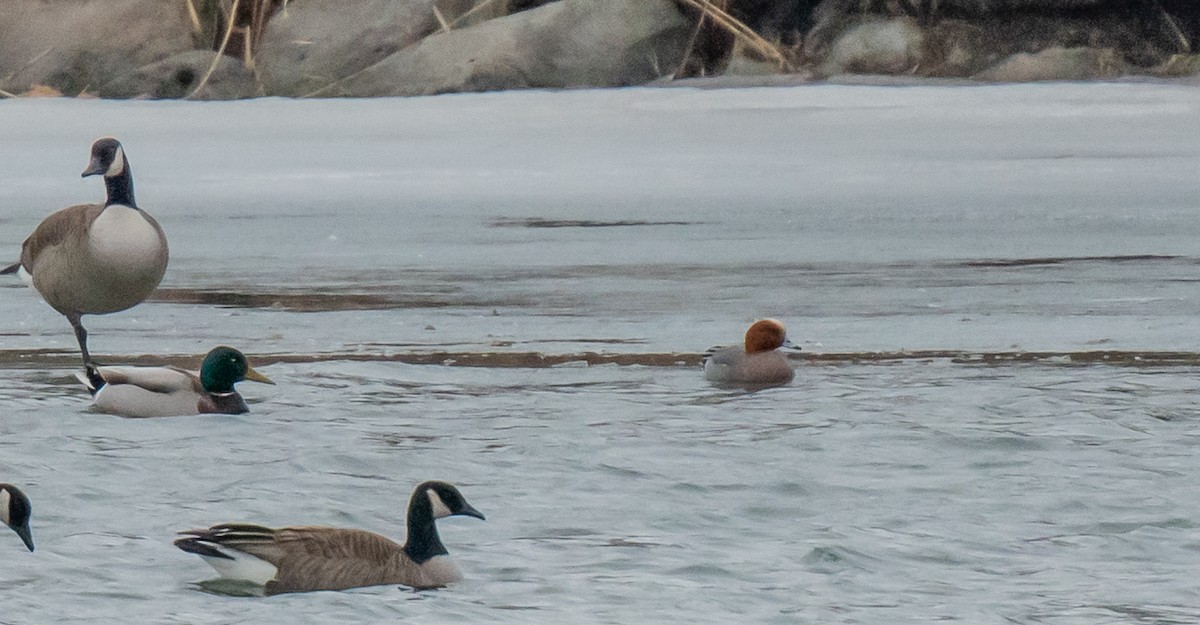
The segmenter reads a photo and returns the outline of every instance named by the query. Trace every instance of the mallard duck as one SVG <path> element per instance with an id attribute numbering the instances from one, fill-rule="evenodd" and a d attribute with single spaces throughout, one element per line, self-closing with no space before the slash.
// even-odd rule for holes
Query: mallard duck
<path id="1" fill-rule="evenodd" d="M 101 138 L 92 145 L 90 163 L 81 176 L 104 175 L 107 192 L 105 203 L 77 205 L 59 210 L 43 220 L 23 244 L 20 262 L 0 270 L 0 274 L 17 274 L 34 288 L 50 306 L 67 318 L 74 330 L 85 366 L 91 364 L 86 331 L 81 323 L 81 315 L 113 313 L 127 309 L 145 300 L 160 283 L 168 262 L 167 241 L 159 224 L 136 205 L 130 167 L 121 144 L 115 138 Z"/>
<path id="2" fill-rule="evenodd" d="M 29 500 L 23 492 L 12 484 L 0 483 L 0 521 L 14 530 L 30 551 L 34 551 L 34 545 L 29 524 L 32 508 Z"/>
<path id="3" fill-rule="evenodd" d="M 744 346 L 716 347 L 707 351 L 703 362 L 705 378 L 710 381 L 719 384 L 750 386 L 770 386 L 787 384 L 794 378 L 794 370 L 785 355 L 777 350 L 781 348 L 800 349 L 788 340 L 785 326 L 776 319 L 762 319 L 752 324 L 745 334 Z"/>
<path id="4" fill-rule="evenodd" d="M 198 373 L 175 367 L 101 366 L 87 365 L 84 374 L 75 374 L 94 397 L 94 405 L 103 412 L 130 417 L 148 417 L 175 416 L 208 413 L 240 414 L 248 411 L 248 406 L 234 387 L 235 383 L 245 380 L 274 384 L 269 378 L 253 369 L 239 350 L 225 346 L 219 346 L 208 352 Z"/>
<path id="5" fill-rule="evenodd" d="M 174 544 L 184 551 L 199 555 L 225 579 L 247 582 L 263 586 L 266 594 L 344 589 L 366 586 L 396 584 L 421 589 L 443 587 L 462 578 L 440 539 L 434 520 L 459 514 L 484 519 L 484 515 L 471 506 L 453 485 L 440 481 L 425 481 L 415 488 L 408 505 L 407 540 L 403 546 L 381 535 L 364 530 L 313 526 L 274 528 L 245 524 L 223 524 L 204 529 L 183 531 Z"/>

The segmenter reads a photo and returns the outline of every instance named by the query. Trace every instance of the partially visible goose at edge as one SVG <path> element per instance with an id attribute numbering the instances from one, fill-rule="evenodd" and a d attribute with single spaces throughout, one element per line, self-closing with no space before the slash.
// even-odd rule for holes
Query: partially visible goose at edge
<path id="1" fill-rule="evenodd" d="M 105 203 L 77 205 L 59 210 L 43 220 L 23 244 L 20 262 L 0 270 L 0 274 L 17 274 L 34 288 L 50 306 L 66 317 L 73 327 L 85 365 L 91 362 L 87 344 L 87 333 L 81 322 L 81 315 L 113 313 L 127 309 L 145 300 L 160 283 L 168 262 L 167 241 L 158 223 L 136 205 L 130 167 L 121 144 L 114 138 L 101 138 L 92 145 L 90 163 L 81 176 L 104 175 L 107 193 Z"/>
<path id="2" fill-rule="evenodd" d="M 32 508 L 29 500 L 23 492 L 12 484 L 0 483 L 0 521 L 15 531 L 30 551 L 34 551 L 34 545 L 29 524 Z"/>
<path id="3" fill-rule="evenodd" d="M 204 413 L 241 414 L 250 410 L 243 398 L 234 388 L 235 383 L 245 380 L 274 384 L 271 380 L 251 367 L 242 353 L 232 347 L 218 346 L 207 353 L 198 373 L 175 367 L 109 366 L 86 365 L 85 374 L 75 374 L 94 397 L 94 405 L 103 412 L 129 417 L 157 417 L 191 415 Z"/>
<path id="4" fill-rule="evenodd" d="M 792 382 L 794 371 L 786 356 L 778 350 L 782 348 L 800 350 L 787 337 L 785 325 L 774 319 L 762 319 L 752 324 L 745 334 L 744 346 L 717 347 L 710 349 L 705 355 L 703 366 L 706 380 L 720 385 L 769 386 L 783 385 Z"/>
<path id="5" fill-rule="evenodd" d="M 266 594 L 344 589 L 367 586 L 396 584 L 421 589 L 438 588 L 460 580 L 461 574 L 440 539 L 434 520 L 459 514 L 484 520 L 484 515 L 470 505 L 453 485 L 440 481 L 426 481 L 416 487 L 409 501 L 406 542 L 402 546 L 385 537 L 365 530 L 324 527 L 287 527 L 278 529 L 248 524 L 223 524 L 204 529 L 184 531 L 174 544 L 184 551 L 199 555 L 219 573 L 222 578 L 262 585 Z"/>

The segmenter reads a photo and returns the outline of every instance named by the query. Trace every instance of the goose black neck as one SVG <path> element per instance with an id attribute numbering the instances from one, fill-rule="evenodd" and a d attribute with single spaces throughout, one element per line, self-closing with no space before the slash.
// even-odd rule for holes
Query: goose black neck
<path id="1" fill-rule="evenodd" d="M 135 208 L 137 207 L 135 203 L 133 182 L 127 159 L 126 158 L 121 173 L 114 176 L 105 176 L 105 180 L 107 195 L 106 206 L 118 204 Z"/>
<path id="2" fill-rule="evenodd" d="M 407 537 L 404 549 L 405 553 L 415 562 L 419 564 L 427 561 L 436 556 L 449 554 L 440 539 L 436 526 L 431 504 L 426 492 L 422 491 L 414 494 L 409 506 L 407 524 Z"/>

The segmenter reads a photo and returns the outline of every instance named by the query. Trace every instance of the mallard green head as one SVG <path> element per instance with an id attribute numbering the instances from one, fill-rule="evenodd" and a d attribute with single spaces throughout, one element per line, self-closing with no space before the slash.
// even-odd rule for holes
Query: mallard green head
<path id="1" fill-rule="evenodd" d="M 224 393 L 234 391 L 234 383 L 246 380 L 250 380 L 270 384 L 275 384 L 270 379 L 250 367 L 244 355 L 236 349 L 225 346 L 220 346 L 211 350 L 206 356 L 201 366 L 200 373 L 201 383 L 204 389 L 211 393 Z"/>

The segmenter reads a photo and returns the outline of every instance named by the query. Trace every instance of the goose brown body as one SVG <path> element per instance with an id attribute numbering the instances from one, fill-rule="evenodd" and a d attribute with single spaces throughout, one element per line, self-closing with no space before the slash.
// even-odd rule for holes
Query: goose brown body
<path id="1" fill-rule="evenodd" d="M 136 206 L 130 167 L 122 146 L 115 138 L 102 138 L 92 145 L 90 161 L 82 176 L 103 175 L 106 187 L 106 201 L 102 204 L 81 204 L 59 210 L 43 220 L 23 244 L 19 262 L 3 269 L 0 273 L 21 275 L 51 307 L 66 317 L 73 327 L 85 365 L 91 362 L 87 344 L 87 333 L 81 322 L 82 315 L 112 313 L 127 309 L 146 299 L 159 284 L 165 272 L 169 256 L 166 238 L 156 220 Z"/>
<path id="2" fill-rule="evenodd" d="M 182 550 L 200 555 L 224 577 L 261 584 L 267 594 L 324 590 L 338 590 L 366 586 L 396 584 L 421 589 L 442 587 L 460 580 L 461 574 L 440 541 L 434 521 L 445 516 L 462 515 L 484 519 L 483 515 L 469 505 L 455 487 L 445 482 L 427 481 L 417 486 L 409 500 L 407 541 L 402 545 L 383 536 L 366 530 L 313 526 L 274 528 L 250 524 L 222 524 L 203 529 L 183 531 L 175 543 Z"/>
<path id="3" fill-rule="evenodd" d="M 60 210 L 43 220 L 23 245 L 20 265 L 31 276 L 32 285 L 50 306 L 63 315 L 104 314 L 126 310 L 145 300 L 161 282 L 168 262 L 167 244 L 161 228 L 153 217 L 141 211 L 132 218 L 144 220 L 146 226 L 161 243 L 148 254 L 137 254 L 123 258 L 94 253 L 91 230 L 107 207 L 99 203 L 73 206 Z"/>

